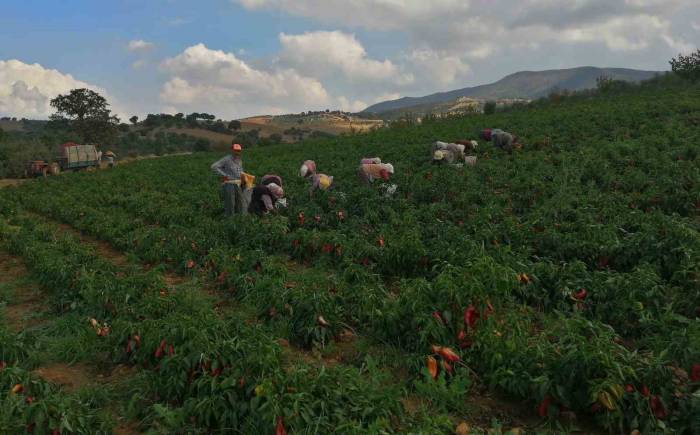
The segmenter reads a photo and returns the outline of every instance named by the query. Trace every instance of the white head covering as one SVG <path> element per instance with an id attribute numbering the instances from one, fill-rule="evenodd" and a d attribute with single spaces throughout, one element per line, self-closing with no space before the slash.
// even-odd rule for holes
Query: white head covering
<path id="1" fill-rule="evenodd" d="M 284 192 L 282 188 L 278 185 L 274 183 L 271 183 L 267 185 L 267 186 L 269 190 L 276 199 L 282 198 L 284 196 Z"/>
<path id="2" fill-rule="evenodd" d="M 307 174 L 309 170 L 308 166 L 305 164 L 301 166 L 299 174 L 302 177 L 306 177 Z"/>
<path id="3" fill-rule="evenodd" d="M 385 164 L 387 170 L 390 174 L 394 174 L 394 166 L 392 164 L 388 163 Z"/>
<path id="4" fill-rule="evenodd" d="M 471 144 L 473 149 L 476 149 L 478 146 L 478 142 L 475 140 L 471 140 Z"/>

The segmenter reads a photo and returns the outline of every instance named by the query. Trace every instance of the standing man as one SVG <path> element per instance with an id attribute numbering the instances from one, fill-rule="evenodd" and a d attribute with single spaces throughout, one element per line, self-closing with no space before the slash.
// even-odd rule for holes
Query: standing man
<path id="1" fill-rule="evenodd" d="M 224 203 L 225 215 L 231 217 L 234 213 L 243 214 L 247 212 L 247 206 L 241 186 L 241 174 L 243 170 L 241 158 L 242 148 L 240 144 L 234 143 L 231 147 L 231 154 L 224 157 L 212 164 L 211 168 L 216 175 L 220 176 L 222 184 L 222 195 Z"/>

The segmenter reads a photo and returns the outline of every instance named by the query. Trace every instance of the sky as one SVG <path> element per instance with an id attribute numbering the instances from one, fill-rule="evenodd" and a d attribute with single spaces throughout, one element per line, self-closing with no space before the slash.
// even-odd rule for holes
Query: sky
<path id="1" fill-rule="evenodd" d="M 592 66 L 668 70 L 668 60 L 680 53 L 688 54 L 700 47 L 700 0 L 198 0 L 2 0 L 0 16 L 0 115 L 44 119 L 51 115 L 50 99 L 73 88 L 88 87 L 107 97 L 113 111 L 123 119 L 150 113 L 207 112 L 225 120 L 263 114 L 297 113 L 308 110 L 340 109 L 355 112 L 377 102 L 404 96 L 416 96 L 493 82 L 515 71 Z"/>

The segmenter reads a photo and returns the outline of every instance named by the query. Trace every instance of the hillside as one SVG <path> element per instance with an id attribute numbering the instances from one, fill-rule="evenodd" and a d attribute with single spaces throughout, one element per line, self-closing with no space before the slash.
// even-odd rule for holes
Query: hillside
<path id="1" fill-rule="evenodd" d="M 698 427 L 700 378 L 700 154 L 697 149 L 700 87 L 667 87 L 660 80 L 629 91 L 549 101 L 507 112 L 439 120 L 419 125 L 397 125 L 370 133 L 249 149 L 244 156 L 245 171 L 257 175 L 280 174 L 290 207 L 267 216 L 223 217 L 219 182 L 209 168 L 220 152 L 140 161 L 108 171 L 64 175 L 0 190 L 0 239 L 4 267 L 23 265 L 0 275 L 5 291 L 0 342 L 4 361 L 0 384 L 14 404 L 3 423 L 15 434 L 24 430 L 29 407 L 60 404 L 61 417 L 80 433 L 110 432 L 116 424 L 108 410 L 129 409 L 119 421 L 141 432 L 225 432 L 233 427 L 242 433 L 339 433 L 455 433 L 457 424 L 473 433 L 615 433 L 691 433 Z M 481 140 L 475 167 L 436 166 L 428 158 L 432 141 L 474 137 L 481 128 L 494 126 L 518 133 L 526 147 L 509 155 Z M 82 390 L 57 389 L 32 373 L 75 363 L 86 373 L 118 374 L 118 382 L 87 383 Z M 376 155 L 395 166 L 396 195 L 386 196 L 380 184 L 360 185 L 356 173 L 359 158 Z M 335 189 L 309 196 L 308 181 L 296 176 L 301 161 L 310 158 L 336 179 Z"/>
<path id="2" fill-rule="evenodd" d="M 579 67 L 579 68 L 539 71 L 528 71 L 518 72 L 507 76 L 495 83 L 473 87 L 464 88 L 446 92 L 437 93 L 422 97 L 406 97 L 395 100 L 378 103 L 367 108 L 363 112 L 380 114 L 394 110 L 413 110 L 417 112 L 425 111 L 427 107 L 456 100 L 463 97 L 473 98 L 483 100 L 493 100 L 517 98 L 530 100 L 545 96 L 555 89 L 562 90 L 579 90 L 595 88 L 597 78 L 604 76 L 619 80 L 637 82 L 651 78 L 660 72 L 615 68 Z"/>

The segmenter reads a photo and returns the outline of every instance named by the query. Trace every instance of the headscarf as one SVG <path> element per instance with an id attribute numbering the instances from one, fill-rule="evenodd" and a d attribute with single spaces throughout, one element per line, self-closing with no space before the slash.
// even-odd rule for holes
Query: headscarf
<path id="1" fill-rule="evenodd" d="M 482 140 L 483 139 L 487 141 L 490 141 L 492 136 L 492 129 L 484 129 L 481 133 Z"/>
<path id="2" fill-rule="evenodd" d="M 278 185 L 274 183 L 272 183 L 267 185 L 267 187 L 272 195 L 275 199 L 279 199 L 283 197 L 284 196 L 284 192 L 282 188 Z"/>
<path id="3" fill-rule="evenodd" d="M 302 177 L 306 177 L 315 173 L 316 171 L 316 165 L 314 161 L 312 160 L 307 160 L 305 161 L 304 161 L 300 169 L 299 175 Z"/>

